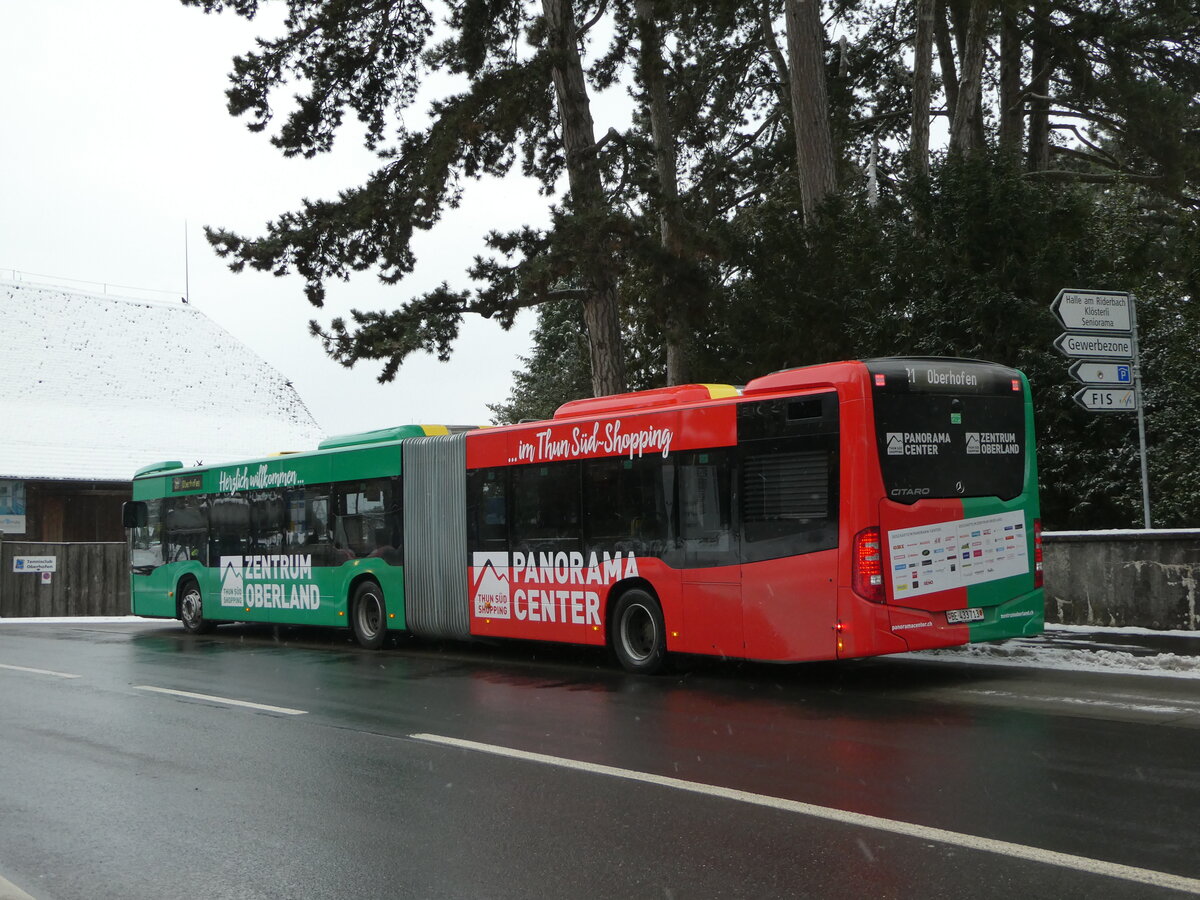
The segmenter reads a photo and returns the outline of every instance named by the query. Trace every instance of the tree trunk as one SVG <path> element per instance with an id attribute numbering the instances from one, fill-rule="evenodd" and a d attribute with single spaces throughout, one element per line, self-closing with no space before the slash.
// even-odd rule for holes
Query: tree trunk
<path id="1" fill-rule="evenodd" d="M 950 140 L 950 149 L 965 153 L 981 147 L 976 120 L 980 113 L 982 74 L 985 46 L 985 36 L 988 0 L 971 0 L 968 16 L 966 35 L 958 94 Z"/>
<path id="2" fill-rule="evenodd" d="M 1045 171 L 1049 166 L 1049 96 L 1052 60 L 1048 37 L 1049 21 L 1049 10 L 1047 0 L 1038 0 L 1033 7 L 1033 28 L 1032 37 L 1030 99 L 1027 166 L 1030 171 Z"/>
<path id="3" fill-rule="evenodd" d="M 661 33 L 655 18 L 655 0 L 636 0 L 635 5 L 641 49 L 638 61 L 638 73 L 644 89 L 654 148 L 658 193 L 661 243 L 669 259 L 680 263 L 684 257 L 682 217 L 678 193 L 678 168 L 674 129 L 669 107 Z M 662 285 L 665 313 L 661 322 L 666 349 L 667 382 L 672 385 L 686 383 L 691 379 L 688 363 L 691 332 L 688 298 L 681 296 L 677 281 L 665 275 Z"/>
<path id="4" fill-rule="evenodd" d="M 1006 0 L 1002 10 L 1000 45 L 999 102 L 999 147 L 1006 156 L 1019 153 L 1022 143 L 1024 119 L 1022 112 L 1023 102 L 1021 96 L 1021 39 L 1018 18 L 1018 8 L 1013 0 Z"/>
<path id="5" fill-rule="evenodd" d="M 791 97 L 802 206 L 805 221 L 810 223 L 819 203 L 837 190 L 831 125 L 829 116 L 824 66 L 824 35 L 819 0 L 786 0 L 786 15 Z"/>
<path id="6" fill-rule="evenodd" d="M 934 13 L 936 0 L 917 0 L 917 19 L 914 43 L 914 74 L 910 153 L 910 168 L 914 178 L 920 180 L 927 179 L 929 174 L 929 149 L 932 52 L 934 24 Z"/>
<path id="7" fill-rule="evenodd" d="M 947 22 L 947 11 L 945 2 L 939 2 L 936 7 L 934 20 L 935 38 L 946 99 L 946 110 L 950 131 L 954 131 L 954 113 L 958 103 L 958 78 L 953 47 Z"/>
<path id="8" fill-rule="evenodd" d="M 609 214 L 596 157 L 596 143 L 588 93 L 577 42 L 576 28 L 571 0 L 541 0 L 548 28 L 548 42 L 562 134 L 570 192 L 570 208 L 578 215 L 600 222 Z M 623 392 L 626 386 L 624 361 L 621 338 L 616 272 L 601 240 L 579 249 L 586 294 L 583 303 L 584 318 L 588 331 L 593 391 L 598 396 Z"/>

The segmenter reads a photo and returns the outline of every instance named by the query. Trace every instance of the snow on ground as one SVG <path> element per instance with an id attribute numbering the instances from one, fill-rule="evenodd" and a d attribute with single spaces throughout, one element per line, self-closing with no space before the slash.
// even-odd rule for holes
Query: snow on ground
<path id="1" fill-rule="evenodd" d="M 1200 655 L 1189 655 L 1200 652 L 1200 632 L 1158 631 L 1142 628 L 1105 628 L 1082 626 L 1048 625 L 1044 635 L 960 647 L 903 654 L 897 657 L 925 661 L 935 661 L 1121 674 L 1200 679 Z M 1170 641 L 1186 652 L 1182 654 L 1138 648 L 1140 652 L 1130 652 L 1130 643 L 1106 643 L 1105 636 L 1145 636 L 1146 638 Z"/>
<path id="2" fill-rule="evenodd" d="M 1033 668 L 1200 679 L 1200 632 L 1158 631 L 1142 628 L 1104 628 L 1085 626 L 1048 625 L 1044 635 L 961 647 L 901 654 L 891 658 L 925 661 L 1010 666 Z M 7 624 L 165 624 L 164 620 L 129 616 L 115 617 L 0 618 L 0 626 Z M 1180 653 L 1164 651 L 1154 645 L 1166 643 L 1184 652 Z M 1145 637 L 1143 642 L 1130 643 L 1129 638 Z"/>
<path id="3" fill-rule="evenodd" d="M 1200 631 L 1184 631 L 1180 630 L 1164 631 L 1131 626 L 1127 627 L 1107 627 L 1052 624 L 1046 626 L 1047 633 L 1058 632 L 1097 633 L 1115 635 L 1136 635 L 1166 637 L 1173 639 L 1200 639 Z"/>
<path id="4" fill-rule="evenodd" d="M 131 615 L 127 616 L 66 617 L 0 617 L 0 624 L 78 624 L 155 623 L 162 624 L 164 620 L 140 617 Z"/>

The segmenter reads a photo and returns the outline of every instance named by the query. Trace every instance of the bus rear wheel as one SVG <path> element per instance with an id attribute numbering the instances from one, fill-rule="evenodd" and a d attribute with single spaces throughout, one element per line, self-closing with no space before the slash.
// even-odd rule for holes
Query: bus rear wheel
<path id="1" fill-rule="evenodd" d="M 665 668 L 666 658 L 665 628 L 661 608 L 656 598 L 646 591 L 639 589 L 632 589 L 621 595 L 614 606 L 609 625 L 610 644 L 621 666 L 631 673 L 650 675 L 662 672 Z"/>
<path id="2" fill-rule="evenodd" d="M 381 587 L 375 581 L 364 581 L 355 589 L 352 601 L 351 621 L 356 640 L 365 649 L 379 649 L 385 641 L 387 626 L 386 605 Z"/>
<path id="3" fill-rule="evenodd" d="M 179 617 L 185 631 L 195 634 L 204 634 L 212 631 L 215 624 L 203 617 L 203 599 L 198 583 L 190 578 L 181 583 L 179 590 Z"/>

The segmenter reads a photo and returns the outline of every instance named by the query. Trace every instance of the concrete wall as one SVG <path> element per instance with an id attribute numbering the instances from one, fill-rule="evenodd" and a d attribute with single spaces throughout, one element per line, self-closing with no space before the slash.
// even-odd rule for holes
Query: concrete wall
<path id="1" fill-rule="evenodd" d="M 1046 622 L 1051 623 L 1116 627 L 1137 626 L 1155 629 L 1200 630 L 1200 603 L 1197 596 L 1200 579 L 1200 529 L 1180 530 L 1132 530 L 1081 532 L 1048 532 L 1043 535 L 1046 602 Z"/>

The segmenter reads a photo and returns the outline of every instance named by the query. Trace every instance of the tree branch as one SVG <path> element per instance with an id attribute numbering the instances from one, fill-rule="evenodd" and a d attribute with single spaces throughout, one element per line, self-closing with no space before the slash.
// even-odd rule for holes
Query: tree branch
<path id="1" fill-rule="evenodd" d="M 589 20 L 578 27 L 575 32 L 574 39 L 578 41 L 600 20 L 607 10 L 608 0 L 602 0 L 595 14 Z"/>
<path id="2" fill-rule="evenodd" d="M 1050 181 L 1090 183 L 1095 184 L 1112 184 L 1122 182 L 1129 182 L 1150 185 L 1160 185 L 1166 182 L 1166 178 L 1162 176 L 1141 175 L 1129 173 L 1101 174 L 1066 170 L 1040 170 L 1036 171 L 1025 172 L 1022 177 L 1042 179 Z"/>

